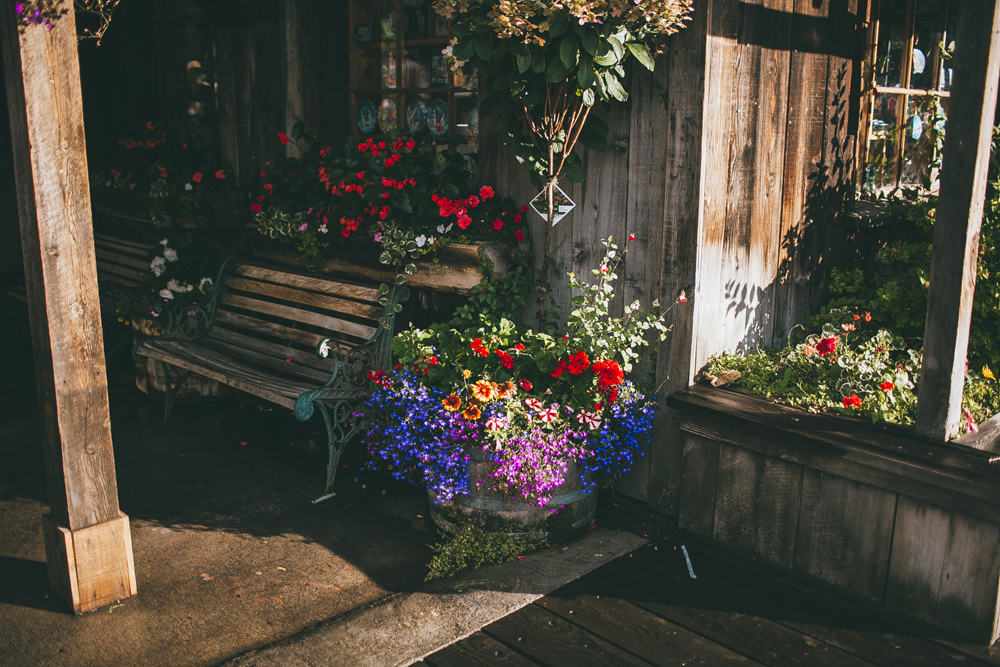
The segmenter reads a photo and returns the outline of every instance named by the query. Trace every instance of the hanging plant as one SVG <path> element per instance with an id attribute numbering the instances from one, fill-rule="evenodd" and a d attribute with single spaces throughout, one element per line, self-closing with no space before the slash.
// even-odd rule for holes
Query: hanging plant
<path id="1" fill-rule="evenodd" d="M 489 91 L 479 113 L 489 115 L 491 128 L 507 142 L 514 142 L 516 159 L 528 167 L 533 183 L 544 185 L 548 219 L 553 222 L 553 194 L 560 174 L 579 182 L 585 178 L 582 162 L 574 150 L 578 143 L 597 151 L 607 150 L 608 125 L 590 113 L 596 102 L 626 102 L 628 98 L 625 63 L 632 57 L 649 70 L 654 70 L 654 58 L 662 51 L 664 37 L 681 30 L 691 11 L 692 0 L 574 0 L 543 3 L 535 0 L 435 0 L 435 11 L 451 19 L 455 37 L 445 53 L 450 57 L 453 70 L 477 69 L 482 85 Z M 551 224 L 546 231 L 539 298 L 539 326 L 545 321 L 545 294 L 550 256 Z"/>

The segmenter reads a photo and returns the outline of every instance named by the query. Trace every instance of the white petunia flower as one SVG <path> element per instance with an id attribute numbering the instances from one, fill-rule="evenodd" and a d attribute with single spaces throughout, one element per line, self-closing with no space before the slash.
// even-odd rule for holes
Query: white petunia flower
<path id="1" fill-rule="evenodd" d="M 184 188 L 186 191 L 190 191 L 193 189 L 193 185 L 190 183 L 186 183 L 184 187 Z"/>
<path id="2" fill-rule="evenodd" d="M 176 251 L 169 247 L 165 247 L 163 252 L 163 256 L 167 261 L 174 262 L 178 260 L 178 257 Z"/>
<path id="3" fill-rule="evenodd" d="M 173 293 L 169 290 L 168 289 L 164 289 L 159 292 L 159 296 L 164 299 L 173 299 L 174 297 Z"/>
<path id="4" fill-rule="evenodd" d="M 436 229 L 440 234 L 444 234 L 445 232 L 445 225 L 441 224 L 442 225 L 438 225 Z"/>
<path id="5" fill-rule="evenodd" d="M 426 243 L 427 239 L 426 235 L 421 235 L 416 237 L 414 240 L 418 248 L 423 247 Z"/>
<path id="6" fill-rule="evenodd" d="M 166 261 L 163 257 L 155 257 L 150 264 L 151 270 L 158 278 L 165 269 Z"/>
<path id="7" fill-rule="evenodd" d="M 328 233 L 328 229 L 326 224 L 321 224 L 319 228 L 318 229 L 319 232 L 324 234 Z"/>

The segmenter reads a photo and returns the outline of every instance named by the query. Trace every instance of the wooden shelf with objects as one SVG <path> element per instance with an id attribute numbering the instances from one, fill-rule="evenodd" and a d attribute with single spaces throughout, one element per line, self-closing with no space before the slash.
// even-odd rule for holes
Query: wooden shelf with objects
<path id="1" fill-rule="evenodd" d="M 469 142 L 466 150 L 476 151 L 478 131 L 478 92 L 473 86 L 473 76 L 468 73 L 460 75 L 451 71 L 446 57 L 442 52 L 452 39 L 448 20 L 434 12 L 431 0 L 351 0 L 349 4 L 349 33 L 351 37 L 349 67 L 350 109 L 351 131 L 359 138 L 376 138 L 397 128 L 409 132 L 428 131 L 434 134 L 455 133 L 465 136 Z"/>

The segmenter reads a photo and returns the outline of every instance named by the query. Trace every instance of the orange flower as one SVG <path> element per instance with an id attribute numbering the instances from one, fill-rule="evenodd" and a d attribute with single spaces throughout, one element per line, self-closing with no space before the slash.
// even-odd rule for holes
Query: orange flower
<path id="1" fill-rule="evenodd" d="M 487 403 L 491 401 L 496 397 L 495 386 L 494 384 L 486 380 L 480 380 L 473 385 L 471 389 L 472 394 L 475 399 L 482 403 Z"/>
<path id="2" fill-rule="evenodd" d="M 464 417 L 469 420 L 476 420 L 480 418 L 481 412 L 479 408 L 475 406 L 469 406 L 461 412 Z"/>
<path id="3" fill-rule="evenodd" d="M 501 384 L 496 389 L 498 398 L 502 399 L 506 399 L 514 395 L 516 391 L 516 385 L 512 381 L 508 381 Z"/>
<path id="4" fill-rule="evenodd" d="M 446 410 L 453 411 L 457 411 L 461 406 L 461 399 L 455 394 L 453 393 L 448 396 L 442 400 L 443 405 Z"/>

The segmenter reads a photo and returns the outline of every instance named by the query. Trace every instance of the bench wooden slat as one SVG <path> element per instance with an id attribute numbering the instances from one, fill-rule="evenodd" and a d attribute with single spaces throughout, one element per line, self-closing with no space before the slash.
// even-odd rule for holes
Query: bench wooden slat
<path id="1" fill-rule="evenodd" d="M 381 316 L 384 309 L 380 306 L 357 302 L 304 290 L 248 279 L 225 276 L 224 285 L 230 289 L 245 291 L 312 306 L 367 319 L 377 322 Z"/>
<path id="2" fill-rule="evenodd" d="M 273 374 L 261 372 L 238 363 L 217 351 L 208 349 L 188 342 L 152 340 L 144 343 L 140 350 L 143 356 L 160 360 L 177 367 L 192 371 L 291 409 L 297 397 L 315 386 L 291 379 L 276 378 Z"/>
<path id="3" fill-rule="evenodd" d="M 138 280 L 134 280 L 110 273 L 106 273 L 104 270 L 105 267 L 97 267 L 97 283 L 114 283 L 123 287 L 136 287 L 140 284 Z"/>
<path id="4" fill-rule="evenodd" d="M 120 252 L 131 257 L 139 259 L 145 259 L 148 266 L 148 261 L 149 251 L 154 247 L 150 245 L 142 246 L 126 245 L 119 240 L 111 239 L 95 239 L 95 247 Z"/>
<path id="5" fill-rule="evenodd" d="M 104 272 L 115 276 L 112 280 L 118 282 L 122 282 L 121 278 L 125 278 L 137 284 L 145 278 L 146 274 L 127 267 L 111 264 L 104 262 L 100 262 L 97 267 L 99 272 Z"/>
<path id="6" fill-rule="evenodd" d="M 107 234 L 95 231 L 94 234 L 95 242 L 104 241 L 121 246 L 130 246 L 134 248 L 145 252 L 154 247 L 152 244 L 124 239 Z"/>
<path id="7" fill-rule="evenodd" d="M 332 359 L 324 359 L 315 354 L 314 349 L 304 351 L 286 344 L 280 344 L 258 338 L 245 335 L 232 330 L 221 327 L 214 327 L 206 334 L 206 338 L 219 340 L 234 346 L 255 349 L 283 362 L 290 356 L 296 364 L 310 367 L 317 371 L 324 373 L 327 379 L 333 371 L 334 363 Z M 331 344 L 338 352 L 346 350 L 347 346 L 337 345 Z"/>
<path id="8" fill-rule="evenodd" d="M 304 275 L 267 268 L 244 262 L 231 264 L 229 271 L 233 274 L 250 278 L 254 278 L 315 291 L 323 293 L 331 293 L 350 298 L 374 303 L 378 303 L 382 295 L 378 288 L 369 287 L 336 280 Z"/>
<path id="9" fill-rule="evenodd" d="M 332 373 L 325 373 L 309 367 L 295 363 L 294 357 L 290 355 L 284 359 L 279 359 L 254 349 L 232 344 L 218 339 L 201 339 L 202 347 L 208 350 L 217 350 L 239 361 L 246 360 L 254 364 L 278 371 L 275 376 L 317 383 L 321 386 L 330 380 Z M 293 359 L 289 363 L 287 359 Z"/>
<path id="10" fill-rule="evenodd" d="M 319 327 L 326 330 L 338 332 L 364 340 L 370 339 L 376 331 L 376 327 L 362 325 L 279 304 L 272 303 L 224 292 L 219 299 L 219 303 L 232 307 L 270 315 Z"/>
<path id="11" fill-rule="evenodd" d="M 324 359 L 315 354 L 314 349 L 304 350 L 297 346 L 290 343 L 278 343 L 245 334 L 222 327 L 213 327 L 206 335 L 207 339 L 217 340 L 225 344 L 239 348 L 252 349 L 285 363 L 288 358 L 292 358 L 294 364 L 308 367 L 324 375 L 328 379 L 335 366 L 333 359 Z"/>
<path id="12" fill-rule="evenodd" d="M 151 272 L 150 261 L 136 257 L 113 252 L 97 246 L 95 252 L 98 261 L 102 260 L 107 260 L 114 263 L 124 265 L 138 269 L 145 273 Z"/>
<path id="13" fill-rule="evenodd" d="M 216 325 L 222 323 L 240 327 L 246 329 L 271 335 L 286 340 L 291 340 L 314 349 L 325 336 L 311 332 L 293 328 L 237 313 L 219 310 L 215 314 Z"/>

